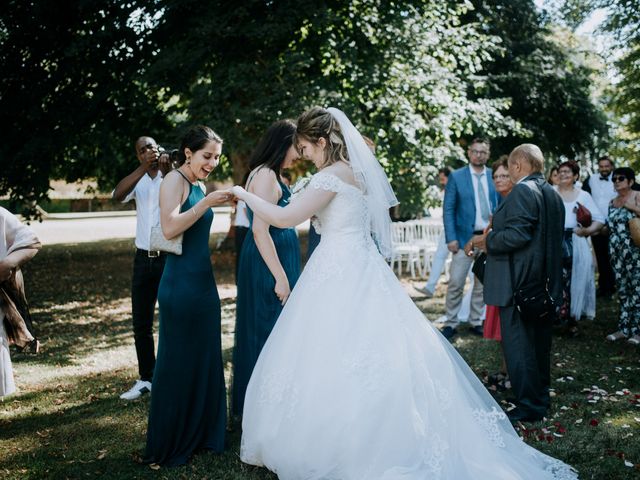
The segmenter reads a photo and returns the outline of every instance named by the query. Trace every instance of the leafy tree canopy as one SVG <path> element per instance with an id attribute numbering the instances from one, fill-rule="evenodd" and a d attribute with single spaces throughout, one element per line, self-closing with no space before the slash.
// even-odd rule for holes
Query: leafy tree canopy
<path id="1" fill-rule="evenodd" d="M 589 112 L 587 79 L 556 49 L 551 51 L 537 36 L 533 46 L 524 46 L 496 3 L 473 12 L 471 2 L 356 0 L 244 0 L 240 2 L 189 0 L 81 1 L 74 2 L 12 1 L 0 14 L 0 64 L 7 75 L 0 79 L 0 113 L 9 132 L 0 149 L 4 167 L 0 175 L 0 189 L 17 200 L 38 201 L 45 197 L 50 177 L 78 178 L 97 176 L 102 186 L 111 186 L 134 165 L 132 142 L 140 134 L 150 134 L 163 144 L 176 145 L 183 127 L 195 123 L 207 123 L 223 136 L 236 180 L 241 177 L 248 153 L 268 124 L 279 118 L 294 117 L 310 105 L 333 105 L 344 109 L 362 131 L 377 142 L 377 151 L 401 200 L 401 216 L 418 215 L 427 200 L 425 183 L 442 164 L 464 158 L 464 141 L 479 133 L 504 140 L 505 149 L 520 138 L 552 138 L 543 146 L 561 153 L 559 135 L 564 137 L 569 152 L 589 147 L 573 138 L 592 135 L 593 124 L 578 116 Z M 519 16 L 535 34 L 536 16 Z"/>

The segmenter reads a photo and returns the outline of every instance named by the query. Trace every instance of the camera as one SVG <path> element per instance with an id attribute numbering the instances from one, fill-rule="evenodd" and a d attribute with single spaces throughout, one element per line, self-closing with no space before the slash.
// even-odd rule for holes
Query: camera
<path id="1" fill-rule="evenodd" d="M 178 155 L 179 149 L 166 149 L 158 144 L 157 150 L 158 154 L 158 162 L 162 156 L 166 155 L 172 168 L 177 168 L 178 164 Z"/>

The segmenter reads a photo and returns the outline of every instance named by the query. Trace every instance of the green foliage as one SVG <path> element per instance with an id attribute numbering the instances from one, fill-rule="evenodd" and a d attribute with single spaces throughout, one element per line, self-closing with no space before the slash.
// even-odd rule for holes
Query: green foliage
<path id="1" fill-rule="evenodd" d="M 64 3 L 11 1 L 0 13 L 0 67 L 9 74 L 1 79 L 0 115 L 8 127 L 7 141 L 1 143 L 0 191 L 19 201 L 42 201 L 46 196 L 49 177 L 61 177 L 71 180 L 95 175 L 103 187 L 110 188 L 135 165 L 131 142 L 141 134 L 153 135 L 165 147 L 175 146 L 184 128 L 196 122 L 210 125 L 225 139 L 224 152 L 230 162 L 215 174 L 221 179 L 232 171 L 236 182 L 242 177 L 250 151 L 269 124 L 283 117 L 294 118 L 312 104 L 343 108 L 361 130 L 378 144 L 377 152 L 401 200 L 401 217 L 419 216 L 428 200 L 426 185 L 435 178 L 438 167 L 463 160 L 465 141 L 478 134 L 501 139 L 504 151 L 527 135 L 558 155 L 586 150 L 598 124 L 588 100 L 589 81 L 582 69 L 566 60 L 565 52 L 543 40 L 532 2 L 518 1 L 519 9 L 495 2 L 481 5 L 475 14 L 471 2 L 356 0 L 299 0 L 226 2 L 217 0 L 82 1 Z M 519 41 L 521 31 L 530 31 L 532 40 Z M 512 13 L 519 22 L 508 21 Z"/>
<path id="2" fill-rule="evenodd" d="M 511 101 L 507 114 L 520 121 L 528 132 L 525 136 L 509 134 L 493 140 L 491 153 L 495 156 L 510 152 L 515 146 L 526 141 L 538 144 L 548 158 L 555 159 L 561 156 L 572 158 L 593 152 L 607 134 L 606 119 L 601 109 L 592 99 L 592 72 L 589 66 L 573 53 L 571 46 L 561 42 L 561 37 L 552 37 L 541 14 L 531 0 L 491 0 L 487 1 L 475 1 L 477 19 L 488 33 L 499 35 L 504 44 L 504 54 L 487 63 L 485 68 L 489 78 L 484 93 L 488 97 L 509 97 Z"/>
<path id="3" fill-rule="evenodd" d="M 0 177 L 0 192 L 11 194 L 13 201 L 43 201 L 49 187 L 49 177 L 61 177 L 70 181 L 95 175 L 102 180 L 130 170 L 134 137 L 142 132 L 165 132 L 169 124 L 158 109 L 157 100 L 152 93 L 146 90 L 142 81 L 144 46 L 128 24 L 131 9 L 138 7 L 136 0 L 125 4 L 116 0 L 107 1 L 59 2 L 32 2 L 10 1 L 0 10 L 0 65 L 4 74 L 0 78 L 0 121 L 5 129 L 0 148 L 2 167 Z"/>

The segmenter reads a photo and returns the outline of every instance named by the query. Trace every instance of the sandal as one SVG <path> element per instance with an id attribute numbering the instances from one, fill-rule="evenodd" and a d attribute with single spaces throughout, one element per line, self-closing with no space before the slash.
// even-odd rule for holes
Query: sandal
<path id="1" fill-rule="evenodd" d="M 640 336 L 638 333 L 627 340 L 627 343 L 634 345 L 640 345 Z"/>
<path id="2" fill-rule="evenodd" d="M 577 326 L 572 326 L 568 328 L 568 336 L 572 338 L 575 338 L 579 336 L 579 331 Z"/>
<path id="3" fill-rule="evenodd" d="M 615 342 L 619 340 L 627 338 L 627 336 L 621 331 L 617 331 L 617 332 L 610 334 L 606 336 L 606 340 L 611 342 Z"/>

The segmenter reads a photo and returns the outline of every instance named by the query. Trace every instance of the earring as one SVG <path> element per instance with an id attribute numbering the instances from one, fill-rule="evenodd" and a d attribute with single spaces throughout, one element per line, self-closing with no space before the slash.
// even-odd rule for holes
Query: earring
<path id="1" fill-rule="evenodd" d="M 191 161 L 191 157 L 187 157 L 186 162 L 188 164 L 190 164 Z"/>

